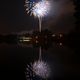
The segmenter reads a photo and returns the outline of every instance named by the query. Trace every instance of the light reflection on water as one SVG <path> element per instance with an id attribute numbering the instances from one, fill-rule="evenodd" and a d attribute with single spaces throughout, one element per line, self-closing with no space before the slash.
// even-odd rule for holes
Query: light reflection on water
<path id="1" fill-rule="evenodd" d="M 25 80 L 25 73 L 24 75 L 25 69 L 27 64 L 36 61 L 34 60 L 38 60 L 39 53 L 39 49 L 38 48 L 30 47 L 23 47 L 15 45 L 9 45 L 3 44 L 5 45 L 0 45 L 0 68 L 1 66 L 0 70 L 2 74 L 3 77 L 4 75 L 10 78 L 10 77 L 14 77 L 20 79 L 20 80 L 23 79 Z M 67 77 L 68 79 L 68 77 L 72 78 L 73 74 L 76 78 L 76 74 L 78 77 L 79 67 L 80 65 L 77 64 L 77 60 L 76 60 L 77 58 L 75 57 L 77 57 L 74 52 L 75 51 L 65 46 L 60 46 L 53 44 L 53 47 L 46 49 L 48 50 L 42 49 L 42 59 L 47 62 L 50 66 L 51 70 L 51 75 L 49 80 L 58 79 L 65 79 Z M 11 75 L 12 74 L 14 75 Z M 8 76 L 9 75 L 11 76 Z"/>

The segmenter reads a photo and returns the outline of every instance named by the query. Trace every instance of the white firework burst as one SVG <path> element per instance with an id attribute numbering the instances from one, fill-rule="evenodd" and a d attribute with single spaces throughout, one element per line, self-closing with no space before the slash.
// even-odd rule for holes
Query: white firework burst
<path id="1" fill-rule="evenodd" d="M 34 2 L 26 0 L 25 3 L 27 13 L 30 13 L 31 16 L 32 14 L 37 17 L 44 17 L 46 14 L 47 16 L 47 14 L 50 10 L 50 2 L 47 0 L 42 0 L 38 2 Z"/>
<path id="2" fill-rule="evenodd" d="M 35 73 L 37 75 L 45 79 L 49 77 L 50 75 L 50 70 L 49 65 L 46 65 L 48 64 L 42 61 L 37 61 L 33 63 L 33 70 Z"/>

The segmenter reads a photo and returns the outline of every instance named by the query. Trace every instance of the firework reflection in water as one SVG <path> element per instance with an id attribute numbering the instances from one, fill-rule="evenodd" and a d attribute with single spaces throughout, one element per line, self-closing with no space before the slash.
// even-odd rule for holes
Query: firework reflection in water
<path id="1" fill-rule="evenodd" d="M 49 66 L 46 62 L 42 61 L 38 61 L 40 60 L 36 61 L 32 64 L 32 63 L 27 65 L 25 75 L 26 75 L 26 79 L 28 80 L 28 79 L 32 80 L 39 79 L 37 80 L 41 79 L 45 79 L 49 78 L 50 74 L 50 68 Z"/>
<path id="2" fill-rule="evenodd" d="M 45 79 L 49 77 L 50 75 L 50 70 L 49 66 L 46 62 L 42 61 L 35 61 L 33 64 L 33 70 L 35 73 L 37 75 Z"/>
<path id="3" fill-rule="evenodd" d="M 42 17 L 46 16 L 50 10 L 50 2 L 47 0 L 42 0 L 36 3 L 37 2 L 31 1 L 26 0 L 25 3 L 27 14 L 34 15 L 36 17 L 38 17 L 39 21 L 39 29 L 40 33 L 41 31 Z M 35 75 L 39 75 L 37 76 L 44 78 L 48 78 L 50 75 L 50 69 L 48 65 L 48 64 L 43 61 L 42 62 L 42 58 L 41 55 L 42 57 L 41 53 L 42 55 L 41 50 L 41 46 L 39 49 L 39 60 L 34 62 L 33 64 L 29 65 L 28 65 L 26 69 L 27 69 L 26 72 L 27 70 L 26 75 L 26 77 L 29 78 L 33 77 L 33 79 Z"/>

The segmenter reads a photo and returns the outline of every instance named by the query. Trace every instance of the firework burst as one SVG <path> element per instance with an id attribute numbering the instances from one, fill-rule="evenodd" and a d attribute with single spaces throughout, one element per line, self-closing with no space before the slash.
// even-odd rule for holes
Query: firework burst
<path id="1" fill-rule="evenodd" d="M 36 17 L 43 17 L 48 14 L 48 13 L 50 9 L 50 2 L 47 0 L 42 0 L 38 2 L 30 1 L 26 0 L 25 2 L 26 10 L 29 15 L 29 12 L 31 16 L 32 14 Z"/>

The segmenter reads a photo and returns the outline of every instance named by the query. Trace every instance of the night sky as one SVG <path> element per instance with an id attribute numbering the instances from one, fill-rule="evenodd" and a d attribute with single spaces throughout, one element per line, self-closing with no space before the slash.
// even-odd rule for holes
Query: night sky
<path id="1" fill-rule="evenodd" d="M 4 0 L 5 1 L 1 0 L 0 3 L 0 33 L 13 33 L 18 32 L 29 31 L 38 29 L 38 19 L 33 17 L 34 16 L 31 16 L 27 15 L 25 9 L 24 4 L 24 0 L 6 0 L 8 1 Z M 53 0 L 53 3 L 51 5 L 52 8 L 50 13 L 45 17 L 43 18 L 42 29 L 48 29 L 52 30 L 52 32 L 60 33 L 59 32 L 67 33 L 72 30 L 73 30 L 75 25 L 74 26 L 75 18 L 74 19 L 73 15 L 75 11 L 74 8 L 76 7 L 72 4 L 74 3 L 70 0 Z"/>
<path id="2" fill-rule="evenodd" d="M 25 75 L 25 71 L 26 65 L 34 60 L 34 61 L 38 59 L 38 52 L 39 54 L 38 48 L 28 47 L 21 46 L 17 45 L 10 45 L 3 43 L 5 44 L 0 44 L 0 76 L 0 80 L 26 80 Z M 27 14 L 26 13 L 24 5 L 24 0 L 0 0 L 0 34 L 4 34 L 19 33 L 29 31 L 38 30 L 38 19 L 33 17 L 34 16 L 30 16 Z M 43 58 L 43 60 L 48 62 L 50 65 L 53 73 L 52 74 L 50 79 L 48 80 L 69 80 L 73 79 L 78 80 L 78 79 L 80 75 L 80 67 L 79 60 L 80 60 L 78 55 L 76 55 L 77 52 L 70 48 L 66 46 L 58 46 L 54 44 L 53 43 L 53 47 L 52 47 L 47 50 L 42 50 Z M 52 6 L 52 10 L 49 14 L 49 15 L 43 18 L 42 29 L 48 29 L 52 31 L 54 33 L 68 33 L 73 30 L 74 30 L 75 26 L 75 17 L 74 19 L 73 15 L 75 11 L 74 8 L 76 7 L 73 4 L 72 0 L 53 0 Z"/>

